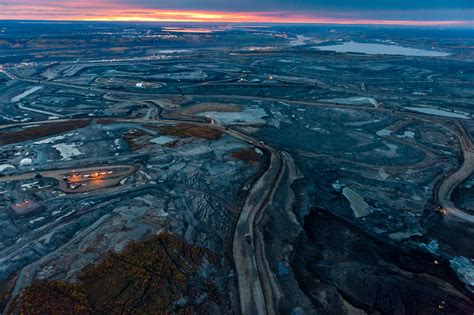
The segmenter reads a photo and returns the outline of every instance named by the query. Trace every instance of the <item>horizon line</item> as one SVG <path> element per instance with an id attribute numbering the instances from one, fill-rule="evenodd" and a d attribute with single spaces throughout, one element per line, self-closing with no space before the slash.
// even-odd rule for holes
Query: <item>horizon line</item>
<path id="1" fill-rule="evenodd" d="M 266 24 L 283 25 L 288 24 L 311 25 L 355 26 L 390 26 L 413 27 L 454 27 L 474 29 L 474 24 L 472 21 L 460 20 L 388 20 L 362 19 L 341 20 L 335 19 L 318 19 L 302 21 L 293 20 L 277 21 L 273 20 L 264 21 L 260 20 L 236 21 L 200 20 L 158 19 L 136 18 L 110 17 L 105 18 L 94 18 L 72 19 L 54 19 L 16 18 L 0 19 L 0 21 L 11 22 L 64 22 L 72 23 L 77 22 L 85 23 L 89 22 L 108 23 L 183 23 L 206 24 Z"/>

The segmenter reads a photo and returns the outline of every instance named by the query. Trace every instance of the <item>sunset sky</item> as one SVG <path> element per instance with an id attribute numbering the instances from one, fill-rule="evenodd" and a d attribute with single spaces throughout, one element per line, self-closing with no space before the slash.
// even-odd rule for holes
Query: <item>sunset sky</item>
<path id="1" fill-rule="evenodd" d="M 94 20 L 117 21 L 177 21 L 200 22 L 289 22 L 312 23 L 365 24 L 431 25 L 449 25 L 474 26 L 474 0 L 350 0 L 154 0 L 4 0 L 0 0 L 0 19 L 45 20 Z"/>

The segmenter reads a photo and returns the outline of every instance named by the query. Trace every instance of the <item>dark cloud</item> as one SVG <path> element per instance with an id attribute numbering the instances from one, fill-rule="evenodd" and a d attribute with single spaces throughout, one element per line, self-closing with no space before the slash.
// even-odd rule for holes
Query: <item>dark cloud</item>
<path id="1" fill-rule="evenodd" d="M 83 18 L 90 16 L 110 16 L 123 17 L 132 16 L 138 19 L 142 17 L 158 19 L 171 19 L 174 15 L 160 15 L 159 11 L 211 11 L 219 13 L 225 13 L 223 17 L 215 17 L 215 21 L 233 21 L 232 15 L 238 16 L 237 12 L 245 12 L 240 20 L 267 21 L 300 21 L 343 20 L 347 20 L 424 21 L 459 21 L 466 25 L 474 25 L 474 0 L 327 0 L 0 0 L 0 19 L 40 17 L 47 19 L 53 16 L 67 16 L 74 14 Z M 205 18 L 193 16 L 186 17 L 182 14 L 185 18 L 193 20 L 211 20 L 214 18 Z"/>
<path id="2" fill-rule="evenodd" d="M 410 10 L 435 9 L 439 10 L 448 9 L 474 9 L 474 0 L 351 0 L 353 1 L 345 0 L 160 0 L 156 1 L 150 0 L 120 0 L 119 2 L 151 8 L 174 9 L 240 11 L 303 11 L 334 10 Z"/>

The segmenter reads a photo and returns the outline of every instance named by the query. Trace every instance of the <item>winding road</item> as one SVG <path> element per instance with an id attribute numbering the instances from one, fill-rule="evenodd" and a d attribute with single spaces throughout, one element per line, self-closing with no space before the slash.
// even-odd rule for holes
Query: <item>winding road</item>
<path id="1" fill-rule="evenodd" d="M 474 215 L 465 212 L 455 206 L 451 199 L 452 193 L 456 187 L 469 178 L 474 169 L 474 152 L 473 145 L 469 136 L 465 130 L 463 125 L 459 121 L 455 121 L 455 126 L 457 131 L 456 134 L 458 138 L 463 155 L 463 162 L 458 170 L 446 177 L 440 184 L 436 193 L 436 197 L 441 207 L 445 209 L 447 217 L 453 216 L 469 223 L 474 223 Z"/>
<path id="2" fill-rule="evenodd" d="M 266 208 L 268 201 L 278 187 L 276 183 L 282 172 L 282 158 L 279 152 L 271 147 L 249 136 L 234 130 L 214 124 L 184 120 L 153 118 L 146 117 L 137 119 L 120 118 L 110 119 L 117 122 L 132 123 L 160 124 L 171 125 L 182 123 L 197 125 L 215 129 L 256 147 L 270 154 L 270 162 L 268 168 L 250 189 L 240 214 L 233 238 L 233 257 L 237 273 L 241 310 L 242 314 L 268 314 L 265 294 L 263 288 L 260 277 L 260 272 L 265 269 L 257 263 L 256 255 L 265 256 L 257 252 L 263 248 L 254 246 L 256 241 L 263 242 L 263 240 L 256 239 L 255 228 L 255 220 L 260 211 Z M 53 120 L 3 125 L 0 129 L 32 125 L 51 124 Z M 10 178 L 4 178 L 5 181 L 31 177 L 31 173 Z M 61 119 L 54 122 L 71 122 L 83 119 Z M 269 298 L 268 303 L 272 303 L 273 299 Z M 60 171 L 50 171 L 55 174 Z M 49 172 L 44 174 L 50 176 Z"/>
<path id="3" fill-rule="evenodd" d="M 276 182 L 282 171 L 282 159 L 279 152 L 268 146 L 261 145 L 261 148 L 266 149 L 270 154 L 270 164 L 266 171 L 251 188 L 243 207 L 235 230 L 233 242 L 233 256 L 238 278 L 238 282 L 241 311 L 242 314 L 257 314 L 262 315 L 267 314 L 267 308 L 264 291 L 262 285 L 259 273 L 262 269 L 262 266 L 258 266 L 256 248 L 255 243 L 257 242 L 255 230 L 255 221 L 259 212 L 265 208 L 270 197 L 277 188 Z M 269 299 L 268 303 L 273 302 Z"/>
<path id="4" fill-rule="evenodd" d="M 215 129 L 254 146 L 269 154 L 270 161 L 262 176 L 255 181 L 248 193 L 238 218 L 232 241 L 232 254 L 237 275 L 240 304 L 240 312 L 245 315 L 250 314 L 262 315 L 275 313 L 277 308 L 273 305 L 275 298 L 274 284 L 270 283 L 273 276 L 266 260 L 263 243 L 265 243 L 262 234 L 257 232 L 258 226 L 258 221 L 271 202 L 279 186 L 283 174 L 288 171 L 295 172 L 287 162 L 292 158 L 284 154 L 256 139 L 232 129 L 209 123 L 160 117 L 159 110 L 149 104 L 149 110 L 145 118 L 138 119 L 120 118 L 107 118 L 118 122 L 170 124 L 183 123 L 197 125 Z M 464 160 L 460 168 L 442 180 L 435 193 L 436 198 L 441 206 L 446 209 L 448 214 L 470 223 L 474 223 L 474 216 L 457 208 L 451 200 L 452 193 L 455 188 L 470 176 L 474 168 L 474 151 L 472 143 L 464 128 L 460 122 L 456 122 L 456 133 L 451 129 L 457 136 L 463 153 Z M 170 94 L 150 95 L 138 93 L 111 91 L 107 89 L 47 81 L 39 82 L 35 80 L 20 78 L 13 78 L 20 81 L 63 87 L 74 88 L 99 92 L 107 94 L 112 93 L 118 95 L 138 96 L 143 98 L 172 97 L 180 94 Z M 287 102 L 300 105 L 343 108 L 355 108 L 350 105 L 330 104 L 311 101 L 298 101 L 266 97 L 259 97 L 235 95 L 188 95 L 197 97 L 202 96 L 208 98 L 229 98 L 245 100 L 259 100 L 275 102 Z M 17 127 L 22 126 L 74 121 L 76 119 L 57 119 L 59 120 L 2 125 L 0 128 Z M 357 109 L 371 110 L 382 112 L 392 112 L 387 109 L 365 107 Z M 423 115 L 409 114 L 413 118 L 420 119 Z M 145 102 L 146 100 L 140 99 L 133 102 Z"/>

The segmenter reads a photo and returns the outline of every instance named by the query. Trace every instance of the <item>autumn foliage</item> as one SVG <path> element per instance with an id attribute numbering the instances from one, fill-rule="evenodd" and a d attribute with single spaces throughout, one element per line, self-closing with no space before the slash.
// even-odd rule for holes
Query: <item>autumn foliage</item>
<path id="1" fill-rule="evenodd" d="M 52 136 L 64 133 L 73 130 L 82 128 L 86 126 L 90 123 L 90 120 L 83 119 L 85 120 L 77 120 L 73 123 L 69 122 L 64 122 L 43 124 L 37 127 L 33 127 L 16 131 L 4 131 L 0 132 L 0 145 L 4 145 L 23 142 L 40 138 Z"/>
<path id="2" fill-rule="evenodd" d="M 10 313 L 14 314 L 16 313 L 21 314 L 36 315 L 53 314 L 61 315 L 74 314 L 91 314 L 92 310 L 83 291 L 78 285 L 74 285 L 59 281 L 41 281 L 32 284 L 24 293 L 19 302 L 14 305 L 15 311 Z"/>
<path id="3" fill-rule="evenodd" d="M 216 258 L 201 248 L 189 245 L 171 234 L 165 233 L 143 242 L 130 244 L 124 252 L 110 254 L 101 262 L 88 268 L 79 276 L 79 280 L 73 284 L 57 281 L 45 281 L 37 282 L 25 290 L 10 310 L 10 314 L 159 314 L 207 314 L 225 304 L 212 281 L 212 276 L 203 276 L 203 267 L 217 265 Z"/>
<path id="4" fill-rule="evenodd" d="M 231 157 L 250 163 L 255 163 L 259 162 L 261 158 L 257 153 L 255 150 L 247 148 L 233 152 Z"/>
<path id="5" fill-rule="evenodd" d="M 143 131 L 138 129 L 134 129 L 129 131 L 123 135 L 124 140 L 126 141 L 132 151 L 136 151 L 143 147 L 145 143 L 145 140 L 141 138 L 147 134 Z"/>
<path id="6" fill-rule="evenodd" d="M 209 140 L 214 140 L 220 138 L 222 134 L 222 132 L 216 129 L 208 128 L 209 127 L 188 124 L 181 123 L 183 124 L 178 124 L 174 126 L 162 126 L 156 127 L 161 133 L 182 138 L 195 137 L 204 139 Z"/>

